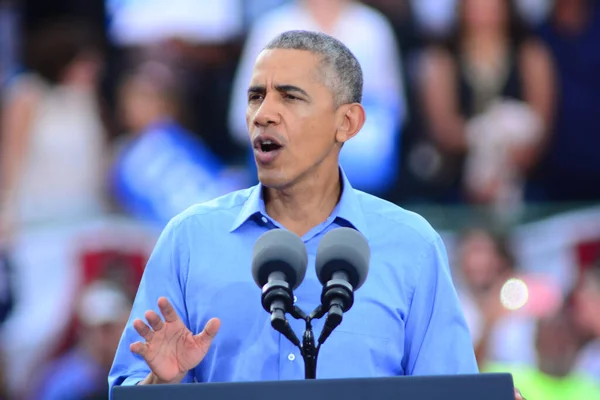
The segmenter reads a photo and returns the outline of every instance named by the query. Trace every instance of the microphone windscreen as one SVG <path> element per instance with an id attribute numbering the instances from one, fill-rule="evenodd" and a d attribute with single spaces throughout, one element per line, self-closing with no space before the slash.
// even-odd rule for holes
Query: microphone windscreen
<path id="1" fill-rule="evenodd" d="M 308 259 L 306 247 L 304 243 L 299 236 L 287 230 L 281 229 L 272 229 L 265 233 L 257 240 L 253 249 L 252 266 L 252 273 L 254 280 L 258 286 L 262 288 L 268 281 L 269 275 L 273 272 L 283 272 L 286 276 L 288 283 L 293 290 L 297 288 L 304 279 L 307 267 Z"/>
<path id="2" fill-rule="evenodd" d="M 370 260 L 370 248 L 366 239 L 361 233 L 354 229 L 344 227 L 334 229 L 325 234 L 318 247 L 316 259 L 316 272 L 320 282 L 324 285 L 330 280 L 335 272 L 342 271 L 346 272 L 349 278 L 349 282 L 355 291 L 365 282 L 368 273 Z"/>

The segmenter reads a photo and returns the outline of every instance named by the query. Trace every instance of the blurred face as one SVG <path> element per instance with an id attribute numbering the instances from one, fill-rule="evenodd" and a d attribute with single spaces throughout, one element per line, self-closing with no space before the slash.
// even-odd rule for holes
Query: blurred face
<path id="1" fill-rule="evenodd" d="M 161 99 L 155 88 L 148 83 L 141 80 L 134 79 L 125 84 L 121 93 L 121 111 L 123 122 L 128 129 L 136 133 L 141 131 L 157 118 L 166 114 L 166 108 L 165 104 Z"/>
<path id="2" fill-rule="evenodd" d="M 589 276 L 584 276 L 581 287 L 575 292 L 575 315 L 577 323 L 585 332 L 600 336 L 600 284 L 595 277 Z"/>
<path id="3" fill-rule="evenodd" d="M 92 87 L 96 85 L 103 66 L 101 57 L 96 52 L 88 51 L 81 54 L 66 67 L 65 76 L 65 80 L 67 83 L 85 87 Z"/>
<path id="4" fill-rule="evenodd" d="M 564 318 L 555 318 L 551 320 L 542 321 L 538 327 L 536 344 L 538 356 L 538 367 L 544 372 L 552 376 L 561 377 L 565 376 L 570 372 L 577 353 L 577 340 L 574 332 L 569 325 L 569 321 Z"/>
<path id="5" fill-rule="evenodd" d="M 124 328 L 127 322 L 127 315 L 123 314 L 120 320 L 88 328 L 88 332 L 87 334 L 96 348 L 100 353 L 102 361 L 110 367 L 113 360 Z"/>
<path id="6" fill-rule="evenodd" d="M 463 0 L 463 14 L 465 26 L 470 30 L 478 31 L 494 29 L 493 30 L 502 28 L 507 20 L 508 0 Z"/>
<path id="7" fill-rule="evenodd" d="M 317 174 L 322 168 L 337 167 L 337 159 L 340 147 L 340 138 L 336 137 L 337 129 L 343 117 L 343 107 L 336 108 L 333 95 L 326 85 L 319 57 L 307 51 L 280 49 L 264 50 L 257 59 L 249 87 L 246 120 L 257 166 L 259 180 L 267 187 L 282 189 L 292 185 L 310 174 Z"/>
<path id="8" fill-rule="evenodd" d="M 503 267 L 502 260 L 498 254 L 493 240 L 484 232 L 476 231 L 468 235 L 463 242 L 460 249 L 461 265 L 462 271 L 467 284 L 473 290 L 477 291 L 489 289 L 495 281 Z"/>

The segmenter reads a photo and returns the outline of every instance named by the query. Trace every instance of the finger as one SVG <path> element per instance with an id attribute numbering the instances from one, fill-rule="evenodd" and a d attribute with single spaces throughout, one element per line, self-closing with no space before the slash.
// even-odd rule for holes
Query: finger
<path id="1" fill-rule="evenodd" d="M 179 318 L 175 310 L 169 301 L 164 297 L 160 297 L 158 301 L 158 305 L 163 316 L 166 322 L 174 322 L 178 320 Z"/>
<path id="2" fill-rule="evenodd" d="M 155 331 L 159 331 L 163 326 L 163 321 L 157 313 L 151 310 L 147 310 L 145 314 L 145 317 L 148 322 L 149 323 L 151 328 Z"/>
<path id="3" fill-rule="evenodd" d="M 131 344 L 130 345 L 130 350 L 134 353 L 140 355 L 141 357 L 145 357 L 147 349 L 147 345 L 138 341 Z"/>
<path id="4" fill-rule="evenodd" d="M 141 337 L 142 337 L 147 341 L 151 341 L 153 337 L 154 333 L 141 319 L 135 319 L 133 323 L 133 325 L 135 329 Z"/>
<path id="5" fill-rule="evenodd" d="M 515 395 L 515 400 L 526 400 L 522 395 L 519 389 L 515 387 L 514 389 Z"/>
<path id="6" fill-rule="evenodd" d="M 209 346 L 217 334 L 220 327 L 220 320 L 216 318 L 211 318 L 207 323 L 203 331 L 196 335 L 194 337 L 198 345 Z"/>

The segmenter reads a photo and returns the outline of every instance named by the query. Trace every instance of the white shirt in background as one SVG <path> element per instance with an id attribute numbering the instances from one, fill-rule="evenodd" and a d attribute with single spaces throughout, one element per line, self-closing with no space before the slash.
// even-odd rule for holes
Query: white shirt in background
<path id="1" fill-rule="evenodd" d="M 171 38 L 177 38 L 187 40 L 194 43 L 221 43 L 234 39 L 243 33 L 243 17 L 242 0 L 106 0 L 106 6 L 108 17 L 108 28 L 109 36 L 115 44 L 125 46 L 147 45 Z"/>

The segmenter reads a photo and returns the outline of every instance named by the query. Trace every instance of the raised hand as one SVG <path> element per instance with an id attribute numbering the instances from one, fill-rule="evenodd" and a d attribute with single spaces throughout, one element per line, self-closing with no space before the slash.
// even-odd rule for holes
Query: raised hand
<path id="1" fill-rule="evenodd" d="M 151 375 L 143 383 L 180 383 L 188 371 L 196 367 L 204 358 L 220 326 L 220 321 L 215 318 L 208 321 L 203 331 L 196 335 L 192 334 L 177 314 L 173 307 L 164 296 L 158 299 L 158 305 L 164 321 L 160 317 L 156 312 L 150 310 L 145 313 L 145 317 L 151 327 L 147 325 L 140 319 L 134 320 L 133 326 L 140 335 L 145 339 L 145 343 L 138 341 L 130 345 L 131 351 L 142 356 L 152 371 Z"/>

